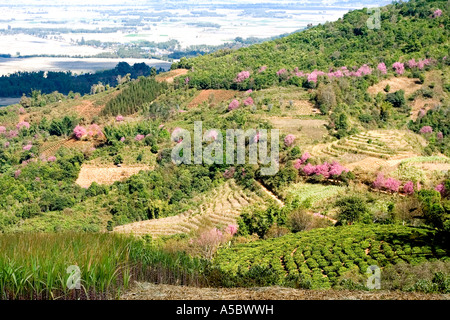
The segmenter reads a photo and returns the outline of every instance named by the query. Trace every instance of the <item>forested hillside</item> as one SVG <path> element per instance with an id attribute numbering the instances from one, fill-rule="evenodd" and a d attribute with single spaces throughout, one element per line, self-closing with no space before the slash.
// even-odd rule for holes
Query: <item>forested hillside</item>
<path id="1" fill-rule="evenodd" d="M 368 13 L 366 9 L 349 12 L 342 19 L 328 23 L 276 40 L 233 51 L 219 51 L 212 54 L 186 60 L 182 59 L 179 63 L 175 63 L 171 68 L 192 68 L 194 72 L 189 75 L 189 85 L 198 88 L 222 88 L 261 89 L 282 82 L 289 82 L 301 85 L 303 81 L 302 76 L 298 79 L 301 72 L 308 73 L 318 70 L 327 73 L 332 69 L 336 70 L 344 66 L 351 70 L 355 65 L 357 69 L 366 64 L 375 69 L 379 63 L 384 62 L 389 69 L 396 61 L 406 62 L 411 59 L 431 58 L 440 60 L 449 54 L 449 15 L 447 1 L 427 1 L 413 0 L 408 2 L 399 2 L 381 8 L 381 29 L 369 29 L 366 21 L 372 21 L 374 13 Z M 242 81 L 234 81 L 240 71 L 248 71 L 251 75 Z M 442 10 L 441 15 L 434 15 L 437 10 Z M 279 73 L 284 68 L 286 72 Z"/>

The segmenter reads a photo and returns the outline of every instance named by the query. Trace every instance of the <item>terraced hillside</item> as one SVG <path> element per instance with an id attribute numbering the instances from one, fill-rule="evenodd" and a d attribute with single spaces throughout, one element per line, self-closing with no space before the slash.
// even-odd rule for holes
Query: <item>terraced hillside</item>
<path id="1" fill-rule="evenodd" d="M 125 233 L 130 233 L 136 235 L 150 234 L 152 237 L 165 236 L 192 232 L 200 228 L 211 227 L 220 227 L 230 224 L 236 224 L 236 220 L 243 208 L 256 202 L 264 202 L 264 199 L 252 192 L 240 188 L 232 179 L 220 187 L 215 189 L 208 194 L 201 197 L 198 202 L 198 208 L 194 210 L 190 210 L 178 215 L 164 218 L 142 221 L 120 226 L 114 228 L 114 232 Z"/>
<path id="2" fill-rule="evenodd" d="M 419 137 L 406 136 L 405 132 L 393 130 L 386 131 L 380 130 L 370 131 L 350 136 L 322 147 L 315 148 L 313 152 L 316 155 L 326 155 L 335 158 L 341 158 L 346 154 L 356 154 L 389 160 L 409 158 L 417 154 L 409 142 L 408 139 L 412 138 L 420 141 Z"/>

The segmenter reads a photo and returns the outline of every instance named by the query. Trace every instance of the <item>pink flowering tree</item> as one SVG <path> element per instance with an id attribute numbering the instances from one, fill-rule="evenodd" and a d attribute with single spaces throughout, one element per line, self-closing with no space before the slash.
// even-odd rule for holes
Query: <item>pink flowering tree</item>
<path id="1" fill-rule="evenodd" d="M 442 14 L 442 10 L 440 9 L 438 9 L 434 11 L 433 16 L 435 18 L 440 17 Z"/>
<path id="2" fill-rule="evenodd" d="M 285 145 L 288 147 L 292 146 L 294 142 L 295 138 L 295 136 L 291 134 L 290 134 L 286 136 L 284 140 Z"/>
<path id="3" fill-rule="evenodd" d="M 254 103 L 253 99 L 250 97 L 249 97 L 247 98 L 243 101 L 243 103 L 246 107 L 247 106 L 253 105 Z"/>
<path id="4" fill-rule="evenodd" d="M 47 161 L 50 162 L 55 162 L 56 161 L 56 157 L 55 156 L 52 156 L 48 157 Z"/>
<path id="5" fill-rule="evenodd" d="M 296 159 L 293 164 L 294 168 L 297 170 L 299 170 L 301 167 L 303 163 L 301 159 Z"/>
<path id="6" fill-rule="evenodd" d="M 241 71 L 241 72 L 237 74 L 236 78 L 233 80 L 237 83 L 240 83 L 249 78 L 250 76 L 250 72 L 248 71 Z"/>
<path id="7" fill-rule="evenodd" d="M 7 127 L 1 126 L 0 127 L 0 135 L 5 135 L 7 131 L 6 128 Z"/>
<path id="8" fill-rule="evenodd" d="M 313 174 L 314 174 L 315 170 L 315 166 L 314 166 L 309 163 L 305 165 L 302 170 L 305 175 L 310 176 Z"/>
<path id="9" fill-rule="evenodd" d="M 30 144 L 28 144 L 24 146 L 23 149 L 24 151 L 28 151 L 32 149 L 30 148 L 34 147 Z"/>
<path id="10" fill-rule="evenodd" d="M 403 187 L 403 191 L 407 194 L 410 195 L 414 193 L 414 183 L 412 181 L 408 181 Z"/>
<path id="11" fill-rule="evenodd" d="M 118 122 L 122 122 L 124 119 L 125 118 L 121 115 L 119 115 L 116 117 L 116 121 Z"/>
<path id="12" fill-rule="evenodd" d="M 267 68 L 267 66 L 261 66 L 258 71 L 260 73 L 264 72 Z"/>
<path id="13" fill-rule="evenodd" d="M 437 139 L 439 140 L 443 140 L 443 133 L 442 132 L 438 132 L 437 135 Z"/>
<path id="14" fill-rule="evenodd" d="M 420 130 L 419 132 L 422 134 L 428 134 L 433 132 L 433 130 L 431 126 L 423 126 Z"/>
<path id="15" fill-rule="evenodd" d="M 310 159 L 311 155 L 307 152 L 305 152 L 301 157 L 302 165 L 304 162 L 305 164 L 307 160 Z"/>
<path id="16" fill-rule="evenodd" d="M 30 128 L 30 124 L 28 122 L 24 121 L 20 122 L 16 125 L 16 127 L 19 131 L 20 130 L 26 128 L 24 129 L 28 129 Z"/>
<path id="17" fill-rule="evenodd" d="M 443 183 L 440 184 L 435 187 L 435 190 L 439 192 L 440 193 L 442 194 L 440 195 L 444 195 L 445 191 L 446 191 L 445 187 Z"/>
<path id="18" fill-rule="evenodd" d="M 20 169 L 19 169 L 15 171 L 14 175 L 15 179 L 18 179 L 19 175 L 20 177 L 21 171 Z"/>
<path id="19" fill-rule="evenodd" d="M 235 167 L 231 167 L 230 169 L 226 169 L 223 175 L 224 178 L 226 179 L 230 179 L 234 177 L 235 171 Z"/>
<path id="20" fill-rule="evenodd" d="M 385 181 L 386 181 L 384 175 L 381 173 L 379 173 L 376 178 L 374 182 L 373 183 L 373 188 L 381 190 L 383 187 L 384 189 Z"/>
<path id="21" fill-rule="evenodd" d="M 402 183 L 398 180 L 390 177 L 385 182 L 385 188 L 390 191 L 393 192 L 398 192 L 399 188 L 401 184 Z"/>
<path id="22" fill-rule="evenodd" d="M 83 127 L 79 125 L 77 125 L 74 129 L 73 133 L 77 139 L 81 139 L 83 137 L 87 135 L 87 130 Z"/>
<path id="23" fill-rule="evenodd" d="M 217 140 L 219 133 L 217 130 L 213 129 L 212 129 L 205 133 L 206 140 L 207 139 L 211 141 L 213 141 Z"/>
<path id="24" fill-rule="evenodd" d="M 402 75 L 404 73 L 405 69 L 404 64 L 400 62 L 395 62 L 392 66 L 397 74 Z"/>
<path id="25" fill-rule="evenodd" d="M 379 63 L 377 67 L 377 68 L 381 73 L 382 74 L 387 74 L 387 68 L 385 64 L 386 63 L 381 62 L 383 63 Z"/>
<path id="26" fill-rule="evenodd" d="M 135 141 L 142 141 L 145 137 L 145 135 L 139 134 L 135 136 Z"/>
<path id="27" fill-rule="evenodd" d="M 203 232 L 195 239 L 191 240 L 190 244 L 194 246 L 204 258 L 211 260 L 219 247 L 219 246 L 224 244 L 231 240 L 232 237 L 237 233 L 238 229 L 237 225 L 232 224 L 227 226 L 223 232 L 216 228 L 211 229 Z"/>
<path id="28" fill-rule="evenodd" d="M 239 106 L 239 101 L 235 99 L 232 101 L 231 101 L 228 107 L 228 110 L 231 111 L 237 109 Z"/>
<path id="29" fill-rule="evenodd" d="M 94 137 L 100 138 L 104 136 L 102 130 L 99 125 L 95 124 L 91 124 L 88 128 L 87 131 L 89 136 Z"/>

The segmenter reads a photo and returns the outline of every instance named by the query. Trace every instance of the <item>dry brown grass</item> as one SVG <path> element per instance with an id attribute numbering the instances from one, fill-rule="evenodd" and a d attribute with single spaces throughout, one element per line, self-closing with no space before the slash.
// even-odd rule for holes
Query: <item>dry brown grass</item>
<path id="1" fill-rule="evenodd" d="M 281 134 L 293 134 L 296 138 L 297 142 L 301 140 L 310 142 L 316 140 L 321 140 L 327 133 L 325 126 L 328 122 L 324 120 L 308 119 L 299 119 L 291 117 L 269 117 L 264 119 L 269 121 L 276 129 L 280 129 Z"/>
<path id="2" fill-rule="evenodd" d="M 385 94 L 384 89 L 388 84 L 390 87 L 390 92 L 395 92 L 399 90 L 405 90 L 405 96 L 409 95 L 420 89 L 423 86 L 417 82 L 420 80 L 415 78 L 399 77 L 394 77 L 392 78 L 383 80 L 380 82 L 368 88 L 368 93 L 375 95 L 381 92 Z"/>
<path id="3" fill-rule="evenodd" d="M 168 72 L 158 74 L 155 78 L 156 81 L 161 82 L 165 81 L 169 83 L 173 83 L 174 79 L 179 76 L 187 74 L 189 70 L 185 69 L 176 69 Z"/>
<path id="4" fill-rule="evenodd" d="M 419 112 L 423 109 L 425 112 L 435 107 L 435 106 L 440 104 L 439 100 L 434 98 L 432 99 L 428 99 L 421 97 L 417 97 L 413 102 L 411 106 L 411 119 L 415 121 L 418 117 Z"/>
<path id="5" fill-rule="evenodd" d="M 446 294 L 428 294 L 413 292 L 389 291 L 361 291 L 339 290 L 308 290 L 287 288 L 274 286 L 270 287 L 240 288 L 203 288 L 183 286 L 167 285 L 159 285 L 151 283 L 146 283 L 136 282 L 132 289 L 124 293 L 120 298 L 123 300 L 446 300 L 450 299 L 450 295 Z"/>
<path id="6" fill-rule="evenodd" d="M 196 96 L 193 99 L 188 105 L 187 107 L 190 108 L 196 107 L 204 102 L 210 103 L 213 105 L 217 105 L 217 104 L 234 98 L 240 94 L 240 91 L 228 90 L 221 90 L 210 89 L 206 90 L 203 90 Z"/>
<path id="7" fill-rule="evenodd" d="M 77 184 L 84 188 L 88 188 L 93 182 L 100 184 L 112 185 L 115 181 L 121 181 L 128 178 L 133 175 L 137 174 L 142 170 L 151 170 L 152 168 L 148 166 L 143 165 L 137 166 L 128 166 L 122 165 L 122 167 L 112 166 L 108 166 L 100 167 L 92 165 L 83 164 L 80 171 L 76 184 Z"/>

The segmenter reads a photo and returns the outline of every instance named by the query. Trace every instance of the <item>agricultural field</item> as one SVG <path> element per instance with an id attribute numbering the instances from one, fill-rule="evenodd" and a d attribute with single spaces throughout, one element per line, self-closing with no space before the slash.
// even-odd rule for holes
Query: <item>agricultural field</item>
<path id="1" fill-rule="evenodd" d="M 326 289 L 339 284 L 339 280 L 344 280 L 345 276 L 353 273 L 353 280 L 364 280 L 367 268 L 373 264 L 383 269 L 395 264 L 408 263 L 415 265 L 428 261 L 448 261 L 448 249 L 442 244 L 438 245 L 435 231 L 426 229 L 406 227 L 400 225 L 356 226 L 342 228 L 318 229 L 304 233 L 289 235 L 274 239 L 238 245 L 233 248 L 220 250 L 215 261 L 220 270 L 234 274 L 238 283 L 247 277 L 249 281 L 262 282 L 266 281 L 272 284 L 280 284 L 291 281 L 299 281 L 301 286 Z M 258 279 L 258 273 L 263 274 L 267 274 L 266 279 Z"/>

